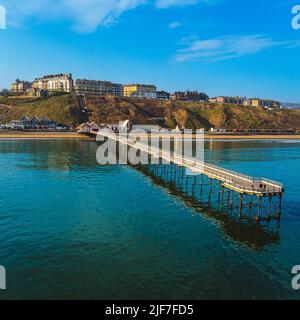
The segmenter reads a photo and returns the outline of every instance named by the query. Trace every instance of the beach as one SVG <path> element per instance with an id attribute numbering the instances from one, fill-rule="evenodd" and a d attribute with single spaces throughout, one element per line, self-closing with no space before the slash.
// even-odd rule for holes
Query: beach
<path id="1" fill-rule="evenodd" d="M 90 137 L 84 134 L 78 134 L 75 132 L 16 132 L 14 131 L 10 132 L 6 131 L 4 132 L 0 132 L 0 139 L 70 139 L 91 140 L 95 140 L 96 134 L 94 137 Z M 209 139 L 234 140 L 294 140 L 300 139 L 300 134 L 240 134 L 230 133 L 226 134 L 204 134 L 205 139 Z M 152 138 L 156 139 L 161 138 L 166 139 L 170 139 L 181 135 L 176 133 L 170 134 L 156 134 L 152 134 Z M 195 135 L 190 134 L 186 134 L 184 138 L 191 139 L 195 138 Z M 139 134 L 138 136 L 142 138 L 146 138 L 146 134 Z"/>
<path id="2" fill-rule="evenodd" d="M 300 139 L 300 134 L 240 134 L 230 133 L 224 134 L 204 134 L 204 139 L 207 140 L 296 140 Z M 164 134 L 156 133 L 152 133 L 151 136 L 152 139 L 168 139 L 177 138 L 192 139 L 196 139 L 197 136 L 193 134 L 185 134 L 184 136 L 180 133 L 162 133 Z M 138 137 L 141 139 L 145 139 L 150 137 L 150 134 L 138 133 L 131 133 L 131 137 Z M 198 135 L 199 136 L 201 139 L 201 135 Z"/>
<path id="3" fill-rule="evenodd" d="M 235 134 L 219 134 L 221 135 L 216 134 L 212 135 L 213 134 L 208 134 L 204 136 L 206 137 L 204 138 L 211 139 L 226 139 L 230 140 L 234 139 L 251 140 L 284 140 L 289 139 L 291 140 L 300 139 L 300 134 L 288 134 L 284 135 L 272 134 L 266 135 L 268 134 L 257 135 L 259 134 L 241 134 L 243 135 Z"/>
<path id="4" fill-rule="evenodd" d="M 92 140 L 94 139 L 85 135 L 80 135 L 75 132 L 10 132 L 4 131 L 6 132 L 0 132 L 0 139 L 73 139 L 88 140 Z"/>

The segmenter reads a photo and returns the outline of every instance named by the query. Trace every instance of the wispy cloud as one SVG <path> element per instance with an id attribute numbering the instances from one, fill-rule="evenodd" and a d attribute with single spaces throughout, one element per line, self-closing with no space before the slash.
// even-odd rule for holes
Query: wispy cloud
<path id="1" fill-rule="evenodd" d="M 278 41 L 266 36 L 260 35 L 252 35 L 250 36 L 228 36 L 205 40 L 200 40 L 194 37 L 184 39 L 181 44 L 186 47 L 179 50 L 176 55 L 176 60 L 180 62 L 185 61 L 208 60 L 214 61 L 232 59 L 255 54 L 275 47 L 281 47 L 292 48 L 300 45 L 300 41 Z"/>
<path id="2" fill-rule="evenodd" d="M 170 29 L 176 29 L 182 25 L 178 22 L 173 22 L 169 24 L 168 27 Z"/>
<path id="3" fill-rule="evenodd" d="M 156 7 L 159 8 L 169 8 L 175 6 L 183 6 L 195 4 L 199 2 L 199 0 L 158 0 L 156 2 Z M 201 1 L 207 1 L 205 0 L 200 0 Z"/>
<path id="4" fill-rule="evenodd" d="M 25 22 L 28 18 L 33 18 L 39 20 L 63 19 L 70 21 L 72 25 L 77 31 L 84 32 L 93 32 L 100 26 L 106 26 L 116 21 L 121 15 L 127 11 L 135 9 L 143 5 L 150 4 L 154 5 L 158 9 L 163 9 L 178 6 L 184 6 L 198 3 L 199 2 L 209 3 L 215 0 L 55 0 L 57 1 L 49 0 L 2 0 L 0 3 L 7 7 L 9 14 L 9 21 L 11 25 L 20 25 Z"/>
<path id="5" fill-rule="evenodd" d="M 113 22 L 125 12 L 136 8 L 148 2 L 148 0 L 59 0 L 55 1 L 49 0 L 25 0 L 21 1 L 15 0 L 7 0 L 3 1 L 9 12 L 9 17 L 13 20 L 10 22 L 14 25 L 21 24 L 28 18 L 33 18 L 39 20 L 64 19 L 69 20 L 76 31 L 85 32 L 92 32 L 96 30 L 99 25 L 107 25 Z"/>
<path id="6" fill-rule="evenodd" d="M 5 7 L 0 4 L 0 29 L 5 29 L 6 27 L 6 12 Z"/>

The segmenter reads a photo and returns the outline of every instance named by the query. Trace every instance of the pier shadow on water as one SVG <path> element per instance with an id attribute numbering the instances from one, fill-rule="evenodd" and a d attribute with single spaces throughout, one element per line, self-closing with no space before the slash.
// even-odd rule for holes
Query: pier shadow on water
<path id="1" fill-rule="evenodd" d="M 238 244 L 246 246 L 257 251 L 261 250 L 267 246 L 277 243 L 280 239 L 280 226 L 279 222 L 265 220 L 260 222 L 255 221 L 252 216 L 244 216 L 243 219 L 239 219 L 237 212 L 239 207 L 224 208 L 220 208 L 219 197 L 219 192 L 214 192 L 210 199 L 204 197 L 201 199 L 197 196 L 195 196 L 197 190 L 193 189 L 192 183 L 187 183 L 184 187 L 179 185 L 175 175 L 175 180 L 168 180 L 157 174 L 151 165 L 141 165 L 133 167 L 141 172 L 154 184 L 168 191 L 169 194 L 184 202 L 189 207 L 196 211 L 195 213 L 218 224 L 222 233 Z M 193 180 L 192 176 L 189 180 Z"/>

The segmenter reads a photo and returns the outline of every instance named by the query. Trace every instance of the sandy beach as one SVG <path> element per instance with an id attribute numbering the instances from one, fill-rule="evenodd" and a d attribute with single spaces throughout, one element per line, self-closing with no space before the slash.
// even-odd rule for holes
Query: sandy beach
<path id="1" fill-rule="evenodd" d="M 95 140 L 95 137 L 89 137 L 83 134 L 78 134 L 74 132 L 6 132 L 0 132 L 0 139 L 66 139 L 89 140 Z M 215 140 L 219 139 L 224 140 L 296 140 L 300 139 L 300 134 L 285 134 L 287 135 L 269 134 L 270 135 L 264 134 L 260 135 L 256 134 L 205 134 L 205 139 L 210 139 Z M 156 139 L 157 138 L 169 139 L 177 135 L 172 134 L 167 134 L 161 135 L 157 134 L 153 134 L 152 138 Z M 188 139 L 193 139 L 196 135 L 186 135 L 185 137 Z M 143 138 L 142 134 L 140 137 Z"/>
<path id="2" fill-rule="evenodd" d="M 300 140 L 300 134 L 288 134 L 284 135 L 274 134 L 260 134 L 262 135 L 256 134 L 237 134 L 231 133 L 233 134 L 227 133 L 229 134 L 205 134 L 204 137 L 207 140 Z M 164 134 L 157 134 L 153 133 L 151 136 L 152 139 L 171 139 L 176 137 L 180 138 L 183 136 L 179 133 L 171 134 L 166 133 Z M 134 134 L 133 132 L 132 136 L 134 135 L 142 139 L 149 138 L 150 135 L 146 134 Z M 186 134 L 183 138 L 190 139 L 195 139 L 196 135 L 192 134 Z"/>
<path id="3" fill-rule="evenodd" d="M 253 134 L 254 135 L 248 134 L 205 134 L 204 136 L 206 140 L 287 140 L 287 139 L 291 140 L 295 140 L 299 139 L 300 141 L 300 135 L 293 134 L 289 135 L 281 135 L 273 134 L 275 135 L 270 134 L 270 135 L 265 134 L 261 135 Z M 174 135 L 165 134 L 163 137 L 165 139 L 169 139 L 173 136 L 174 138 Z M 195 135 L 186 135 L 185 137 L 188 139 L 192 139 L 195 138 Z M 152 137 L 156 138 L 155 136 Z M 157 137 L 158 138 L 159 134 Z"/>
<path id="4" fill-rule="evenodd" d="M 75 132 L 23 132 L 9 132 L 5 131 L 7 132 L 0 132 L 0 139 L 68 139 L 89 140 L 93 140 L 93 138 L 91 138 L 85 135 L 80 135 Z"/>
<path id="5" fill-rule="evenodd" d="M 299 135 L 295 134 L 288 135 L 276 135 L 278 134 L 271 135 L 273 134 L 267 135 L 266 134 L 260 135 L 255 134 L 251 135 L 252 134 L 245 135 L 247 134 L 241 135 L 232 134 L 224 135 L 225 134 L 219 135 L 214 134 L 216 135 L 207 134 L 206 136 L 205 134 L 205 138 L 210 139 L 228 139 L 228 140 L 232 139 L 236 139 L 255 140 L 280 140 L 284 140 L 288 139 L 293 140 L 300 139 L 300 133 Z"/>

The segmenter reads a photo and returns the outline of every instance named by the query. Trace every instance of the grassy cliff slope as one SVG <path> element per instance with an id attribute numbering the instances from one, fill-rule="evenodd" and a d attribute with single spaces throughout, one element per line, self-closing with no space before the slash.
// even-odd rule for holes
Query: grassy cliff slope
<path id="1" fill-rule="evenodd" d="M 144 124 L 156 123 L 171 128 L 175 128 L 178 124 L 190 128 L 204 128 L 208 129 L 212 127 L 221 128 L 225 128 L 229 130 L 240 129 L 300 129 L 300 110 L 282 110 L 270 111 L 260 107 L 253 107 L 230 105 L 216 105 L 205 103 L 177 102 L 169 101 L 149 101 L 118 98 L 102 97 L 104 98 L 87 98 L 87 106 L 90 111 L 90 118 L 98 123 L 115 122 L 122 120 L 129 119 L 135 123 Z"/>
<path id="2" fill-rule="evenodd" d="M 25 115 L 32 117 L 36 115 L 41 118 L 47 117 L 52 120 L 54 120 L 64 125 L 74 126 L 86 120 L 81 113 L 76 98 L 71 95 L 60 95 L 47 98 L 39 98 L 17 97 L 0 97 L 0 122 L 4 122 L 6 123 L 11 120 L 20 120 Z"/>
<path id="3" fill-rule="evenodd" d="M 229 130 L 240 129 L 256 129 L 260 128 L 265 129 L 293 129 L 300 130 L 300 110 L 285 110 L 269 111 L 263 108 L 231 105 L 216 105 L 204 103 L 177 102 L 169 101 L 151 101 L 109 97 L 86 97 L 86 105 L 89 111 L 88 117 L 82 114 L 76 97 L 71 95 L 61 95 L 45 98 L 11 97 L 0 97 L 0 122 L 7 122 L 12 119 L 17 120 L 21 118 L 25 115 L 32 116 L 36 115 L 42 118 L 46 116 L 65 125 L 75 126 L 86 121 L 95 121 L 98 123 L 115 123 L 119 121 L 128 119 L 137 124 L 157 124 L 171 128 L 175 128 L 178 124 L 190 128 L 204 128 L 208 129 L 212 127 L 225 128 Z"/>

